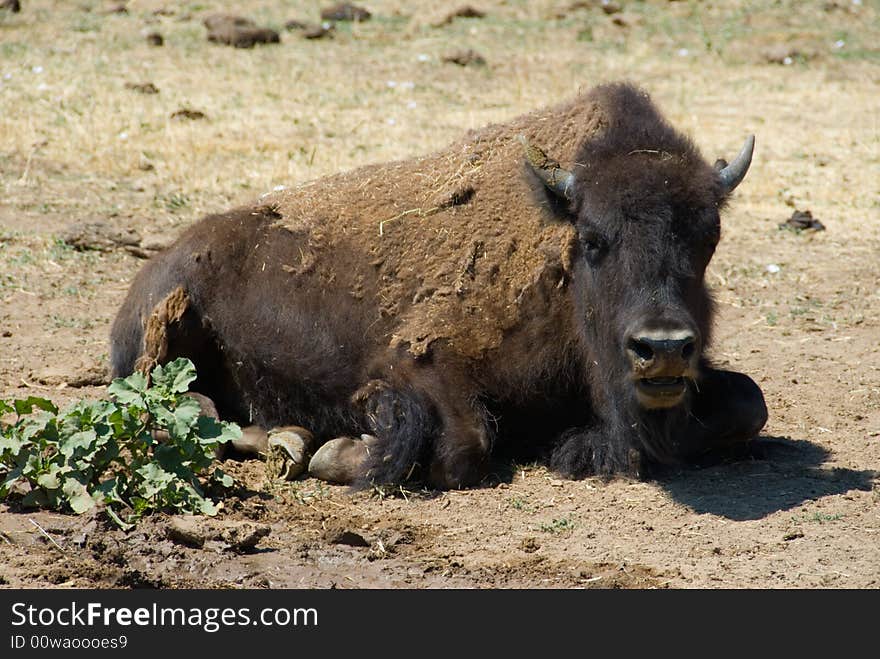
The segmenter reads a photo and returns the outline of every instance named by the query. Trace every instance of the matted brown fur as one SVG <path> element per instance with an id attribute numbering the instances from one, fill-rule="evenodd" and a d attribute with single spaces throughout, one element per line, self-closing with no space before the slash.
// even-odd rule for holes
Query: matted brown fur
<path id="1" fill-rule="evenodd" d="M 378 281 L 379 316 L 396 318 L 390 345 L 406 345 L 414 356 L 423 355 L 434 341 L 442 340 L 461 356 L 477 358 L 499 345 L 506 330 L 515 326 L 523 311 L 521 303 L 528 289 L 552 274 L 562 286 L 574 233 L 571 224 L 552 218 L 526 183 L 522 146 L 516 139 L 521 134 L 570 168 L 576 147 L 603 127 L 602 96 L 582 94 L 573 101 L 524 115 L 506 123 L 477 130 L 437 153 L 405 161 L 368 166 L 271 195 L 265 199 L 282 217 L 277 224 L 306 238 L 303 250 L 285 268 L 294 275 L 317 268 L 328 279 L 351 267 L 353 297 L 364 295 L 358 282 Z M 372 256 L 361 263 L 334 263 L 335 254 L 355 252 Z"/>
<path id="2" fill-rule="evenodd" d="M 158 364 L 164 363 L 168 355 L 169 343 L 168 335 L 169 331 L 169 325 L 179 323 L 187 309 L 189 303 L 187 295 L 183 288 L 178 286 L 157 304 L 144 322 L 143 352 L 135 363 L 135 369 L 146 375 Z"/>

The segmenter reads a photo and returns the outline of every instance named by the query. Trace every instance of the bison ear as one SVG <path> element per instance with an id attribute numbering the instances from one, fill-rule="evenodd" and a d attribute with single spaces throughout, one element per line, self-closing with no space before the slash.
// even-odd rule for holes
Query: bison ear
<path id="1" fill-rule="evenodd" d="M 755 144 L 755 135 L 749 135 L 746 140 L 740 152 L 730 165 L 722 159 L 716 160 L 715 167 L 719 172 L 719 176 L 726 193 L 730 193 L 738 186 L 745 176 L 750 166 Z"/>
<path id="2" fill-rule="evenodd" d="M 568 202 L 572 201 L 572 195 L 574 184 L 574 175 L 567 170 L 563 169 L 557 161 L 547 156 L 540 148 L 529 143 L 525 136 L 519 135 L 517 139 L 523 145 L 526 162 L 532 171 L 544 184 L 550 192 Z"/>

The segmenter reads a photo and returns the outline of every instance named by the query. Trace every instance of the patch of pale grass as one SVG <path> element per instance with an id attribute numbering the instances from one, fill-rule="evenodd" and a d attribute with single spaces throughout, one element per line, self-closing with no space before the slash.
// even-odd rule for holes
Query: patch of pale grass
<path id="1" fill-rule="evenodd" d="M 522 3 L 483 2 L 484 20 L 460 19 L 442 28 L 429 27 L 439 12 L 428 0 L 365 2 L 375 19 L 359 25 L 340 25 L 333 40 L 308 41 L 283 31 L 281 45 L 242 50 L 208 44 L 200 19 L 210 12 L 230 10 L 226 3 L 131 2 L 129 15 L 102 15 L 103 4 L 31 0 L 24 11 L 0 24 L 0 162 L 17 163 L 0 173 L 5 198 L 23 194 L 13 183 L 54 185 L 59 195 L 77 190 L 77 173 L 91 181 L 94 195 L 110 194 L 131 181 L 161 198 L 180 193 L 191 201 L 181 212 L 187 218 L 251 198 L 278 185 L 289 185 L 370 162 L 408 157 L 437 148 L 467 130 L 567 98 L 578 89 L 613 79 L 627 78 L 646 86 L 674 123 L 692 134 L 709 158 L 734 156 L 747 132 L 759 135 L 755 164 L 736 201 L 730 234 L 754 231 L 766 217 L 779 213 L 781 191 L 848 228 L 847 220 L 877 214 L 876 175 L 878 160 L 878 59 L 867 57 L 840 58 L 832 45 L 842 40 L 857 55 L 880 41 L 876 10 L 867 3 L 855 17 L 845 11 L 825 12 L 810 3 L 777 2 L 681 3 L 628 3 L 625 28 L 597 10 L 560 11 L 568 4 L 550 1 Z M 288 18 L 318 19 L 315 2 L 262 2 L 246 8 L 255 20 L 280 28 Z M 786 67 L 764 64 L 755 53 L 766 44 L 792 41 L 817 49 L 816 59 Z M 441 62 L 443 55 L 461 48 L 475 48 L 488 59 L 488 67 L 464 68 Z M 35 155 L 68 171 L 67 179 L 33 170 L 22 182 L 23 164 Z M 169 115 L 183 107 L 205 112 L 205 121 L 173 121 Z M 150 81 L 161 91 L 149 97 L 126 89 L 124 83 Z M 142 35 L 153 29 L 165 35 L 165 47 L 150 47 Z M 168 4 L 178 14 L 154 19 L 152 10 Z M 853 222 L 852 231 L 861 235 L 864 229 Z"/>

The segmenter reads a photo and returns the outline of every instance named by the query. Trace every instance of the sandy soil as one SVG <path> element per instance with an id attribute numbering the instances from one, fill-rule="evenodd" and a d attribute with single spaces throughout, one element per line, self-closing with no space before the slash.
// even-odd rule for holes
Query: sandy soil
<path id="1" fill-rule="evenodd" d="M 143 256 L 204 213 L 333 171 L 431 151 L 471 128 L 567 98 L 579 87 L 625 77 L 647 88 L 674 123 L 693 135 L 709 157 L 733 155 L 748 131 L 759 136 L 754 165 L 724 218 L 724 236 L 707 277 L 720 303 L 714 359 L 753 376 L 765 391 L 771 420 L 749 449 L 718 462 L 668 472 L 651 481 L 562 481 L 539 465 L 502 465 L 484 487 L 459 492 L 357 493 L 309 479 L 283 484 L 268 482 L 260 461 L 224 464 L 243 484 L 216 519 L 192 521 L 205 543 L 198 549 L 174 539 L 174 519 L 157 514 L 126 534 L 98 518 L 0 507 L 0 587 L 354 587 L 877 588 L 880 584 L 880 202 L 880 30 L 876 3 L 726 3 L 700 11 L 700 3 L 631 2 L 617 15 L 565 2 L 481 3 L 488 16 L 430 27 L 429 3 L 370 2 L 373 20 L 354 26 L 339 24 L 332 39 L 310 40 L 282 30 L 282 43 L 246 51 L 207 43 L 200 19 L 222 3 L 174 6 L 171 15 L 151 14 L 162 3 L 134 2 L 128 15 L 102 15 L 103 3 L 32 2 L 18 15 L 0 17 L 0 323 L 0 398 L 40 395 L 62 402 L 103 396 L 109 324 Z M 78 252 L 60 241 L 69 225 L 89 221 L 138 234 L 140 247 Z M 262 2 L 253 17 L 272 26 L 316 11 L 306 2 Z M 238 550 L 223 538 L 246 523 L 269 528 L 253 552 Z M 778 228 L 796 210 L 811 210 L 827 229 L 803 233 Z M 442 61 L 449 51 L 473 47 L 486 57 L 486 66 L 462 67 Z M 183 122 L 168 117 L 185 104 L 205 112 L 209 119 Z M 153 80 L 162 93 L 144 96 L 122 84 Z M 164 32 L 164 47 L 148 46 L 140 32 L 149 28 Z"/>

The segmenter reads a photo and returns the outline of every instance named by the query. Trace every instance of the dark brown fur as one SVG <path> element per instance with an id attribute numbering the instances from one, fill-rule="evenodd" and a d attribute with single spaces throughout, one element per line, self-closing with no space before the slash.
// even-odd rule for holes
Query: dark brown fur
<path id="1" fill-rule="evenodd" d="M 266 205 L 207 217 L 184 233 L 169 251 L 153 259 L 138 275 L 112 329 L 112 361 L 115 375 L 128 374 L 144 352 L 144 326 L 158 304 L 180 286 L 187 296 L 186 312 L 167 329 L 167 358 L 190 356 L 200 373 L 195 388 L 215 400 L 222 416 L 270 427 L 295 423 L 312 429 L 320 443 L 337 435 L 371 433 L 380 440 L 361 476 L 363 482 L 399 482 L 414 476 L 444 488 L 480 482 L 496 443 L 517 446 L 521 456 L 546 446 L 551 466 L 566 475 L 641 473 L 645 461 L 671 462 L 719 445 L 748 439 L 762 427 L 767 414 L 760 391 L 746 376 L 715 370 L 701 356 L 711 335 L 712 304 L 702 278 L 719 236 L 718 212 L 727 199 L 716 174 L 691 143 L 668 125 L 643 93 L 627 85 L 601 86 L 569 103 L 479 131 L 435 154 L 405 162 L 367 167 L 269 197 Z M 645 410 L 635 400 L 625 341 L 634 326 L 648 321 L 688 326 L 699 337 L 693 382 L 682 404 L 668 410 Z M 573 168 L 578 181 L 572 202 L 560 202 L 526 172 L 515 136 L 521 133 Z"/>

